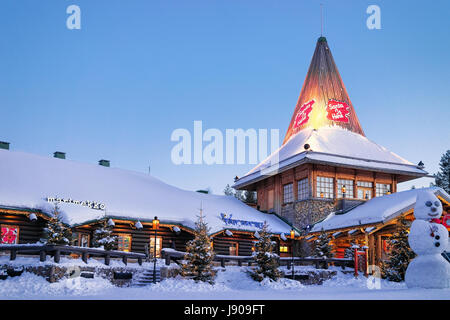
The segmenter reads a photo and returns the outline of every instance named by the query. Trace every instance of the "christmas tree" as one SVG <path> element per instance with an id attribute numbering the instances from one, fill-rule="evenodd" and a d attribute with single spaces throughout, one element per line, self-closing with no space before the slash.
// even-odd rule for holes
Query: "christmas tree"
<path id="1" fill-rule="evenodd" d="M 274 244 L 271 240 L 271 236 L 268 229 L 268 225 L 265 221 L 262 228 L 259 232 L 259 239 L 255 245 L 255 251 L 252 253 L 255 258 L 257 266 L 255 270 L 251 273 L 252 278 L 257 281 L 261 281 L 265 278 L 269 278 L 275 281 L 280 278 L 281 274 L 278 268 L 278 261 L 277 263 L 278 255 L 272 251 L 274 251 Z"/>
<path id="2" fill-rule="evenodd" d="M 440 170 L 439 171 L 436 175 L 435 181 L 437 186 L 441 187 L 443 189 L 448 193 L 450 193 L 450 150 L 446 150 L 448 151 L 446 153 L 442 155 L 439 165 Z"/>
<path id="3" fill-rule="evenodd" d="M 344 253 L 344 258 L 350 258 L 354 260 L 354 258 L 355 248 L 359 247 L 358 245 L 352 242 L 351 242 L 349 247 L 345 248 Z"/>
<path id="4" fill-rule="evenodd" d="M 62 221 L 58 207 L 55 203 L 54 209 L 52 213 L 52 217 L 48 220 L 46 228 L 44 230 L 44 237 L 43 241 L 45 244 L 56 245 L 69 245 L 72 237 L 72 232 L 70 228 L 65 226 Z"/>
<path id="5" fill-rule="evenodd" d="M 96 247 L 102 247 L 106 250 L 112 250 L 115 248 L 117 241 L 117 236 L 113 236 L 112 234 L 113 228 L 113 224 L 109 224 L 105 219 L 100 226 L 100 227 L 95 230 L 93 236 L 93 246 Z"/>
<path id="6" fill-rule="evenodd" d="M 212 262 L 214 258 L 214 254 L 211 241 L 208 235 L 209 229 L 203 217 L 202 210 L 200 210 L 200 214 L 196 223 L 196 227 L 194 231 L 194 239 L 187 242 L 185 259 L 188 261 L 182 266 L 182 275 L 185 276 L 190 277 L 196 281 L 201 281 L 213 284 L 214 282 L 215 273 L 212 267 Z"/>
<path id="7" fill-rule="evenodd" d="M 321 258 L 331 258 L 333 257 L 332 248 L 330 244 L 330 239 L 328 235 L 322 230 L 318 237 L 315 241 L 315 256 Z"/>
<path id="8" fill-rule="evenodd" d="M 409 223 L 404 219 L 400 219 L 397 228 L 396 232 L 389 238 L 388 242 L 389 250 L 388 254 L 388 258 L 382 262 L 381 270 L 383 278 L 385 278 L 391 281 L 399 282 L 404 281 L 406 270 L 410 261 L 415 257 L 415 253 L 410 249 L 408 242 L 408 235 Z"/>

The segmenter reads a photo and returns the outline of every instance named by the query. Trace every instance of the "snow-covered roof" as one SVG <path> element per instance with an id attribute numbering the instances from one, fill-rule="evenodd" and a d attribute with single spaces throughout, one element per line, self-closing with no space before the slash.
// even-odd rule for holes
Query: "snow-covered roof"
<path id="1" fill-rule="evenodd" d="M 162 223 L 173 224 L 193 228 L 201 206 L 212 233 L 226 229 L 254 231 L 266 220 L 272 233 L 290 232 L 291 226 L 273 214 L 265 214 L 230 196 L 215 195 L 183 190 L 167 184 L 147 174 L 115 168 L 77 162 L 65 159 L 59 159 L 0 149 L 0 206 L 33 209 L 38 209 L 46 213 L 51 213 L 54 206 L 46 198 L 59 198 L 69 201 L 58 204 L 65 222 L 71 225 L 78 225 L 107 216 L 132 220 L 151 221 L 156 215 Z M 98 208 L 104 207 L 104 211 L 81 205 L 83 201 L 98 202 Z"/>
<path id="2" fill-rule="evenodd" d="M 377 171 L 397 173 L 402 173 L 406 175 L 419 176 L 427 175 L 427 172 L 415 165 L 383 147 L 373 142 L 367 138 L 359 134 L 337 126 L 329 126 L 316 129 L 306 128 L 293 135 L 286 143 L 241 178 L 237 180 L 234 186 L 238 188 L 262 179 L 268 175 L 275 174 L 289 168 L 302 162 L 310 162 L 331 164 L 356 168 L 363 168 Z M 306 143 L 310 146 L 307 152 L 304 147 Z"/>
<path id="3" fill-rule="evenodd" d="M 344 228 L 355 227 L 362 225 L 380 223 L 384 223 L 414 208 L 418 192 L 425 190 L 430 190 L 450 203 L 450 196 L 442 189 L 438 187 L 428 188 L 414 189 L 390 194 L 379 197 L 375 197 L 351 210 L 344 214 L 339 214 L 331 213 L 322 221 L 314 225 L 311 232 L 334 230 Z M 371 231 L 368 227 L 365 231 L 370 232 Z"/>

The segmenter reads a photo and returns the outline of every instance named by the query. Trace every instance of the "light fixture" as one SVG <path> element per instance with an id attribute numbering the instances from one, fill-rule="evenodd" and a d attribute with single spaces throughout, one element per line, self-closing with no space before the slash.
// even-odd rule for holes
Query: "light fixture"
<path id="1" fill-rule="evenodd" d="M 293 228 L 292 228 L 290 232 L 290 235 L 291 239 L 294 239 L 295 235 L 295 232 Z"/>
<path id="2" fill-rule="evenodd" d="M 107 225 L 111 227 L 114 227 L 115 225 L 114 221 L 110 218 L 107 222 Z"/>
<path id="3" fill-rule="evenodd" d="M 322 191 L 320 194 L 321 199 L 322 198 L 324 197 L 324 193 Z"/>
<path id="4" fill-rule="evenodd" d="M 155 228 L 155 230 L 159 228 L 159 224 L 160 222 L 157 217 L 158 216 L 155 216 L 152 222 L 152 226 L 154 230 Z"/>
<path id="5" fill-rule="evenodd" d="M 177 233 L 177 234 L 181 232 L 181 229 L 177 226 L 173 226 L 172 228 L 173 232 Z"/>
<path id="6" fill-rule="evenodd" d="M 29 216 L 30 221 L 36 221 L 37 219 L 37 217 L 35 213 L 31 213 Z"/>
<path id="7" fill-rule="evenodd" d="M 138 220 L 135 224 L 136 229 L 142 229 L 143 227 L 142 223 Z"/>

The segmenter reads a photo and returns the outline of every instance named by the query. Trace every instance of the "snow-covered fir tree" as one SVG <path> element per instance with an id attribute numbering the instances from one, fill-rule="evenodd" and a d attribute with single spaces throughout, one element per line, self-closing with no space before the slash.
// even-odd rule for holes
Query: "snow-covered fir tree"
<path id="1" fill-rule="evenodd" d="M 213 284 L 214 283 L 215 273 L 212 264 L 214 257 L 211 240 L 208 234 L 209 228 L 206 223 L 203 216 L 202 210 L 200 210 L 200 214 L 196 222 L 196 226 L 194 232 L 194 239 L 187 242 L 185 260 L 188 260 L 182 266 L 182 275 L 193 279 L 196 281 L 201 281 Z"/>
<path id="2" fill-rule="evenodd" d="M 442 155 L 439 165 L 439 171 L 436 175 L 435 181 L 437 186 L 442 188 L 443 189 L 448 193 L 450 193 L 450 150 L 446 150 L 448 151 L 446 153 Z"/>
<path id="3" fill-rule="evenodd" d="M 223 192 L 224 192 L 225 195 L 230 196 L 234 196 L 235 194 L 234 189 L 228 184 L 227 184 Z"/>
<path id="4" fill-rule="evenodd" d="M 400 282 L 404 281 L 406 270 L 410 261 L 415 257 L 415 253 L 410 248 L 408 242 L 408 231 L 410 226 L 407 220 L 403 219 L 400 219 L 396 231 L 388 240 L 389 251 L 388 254 L 388 258 L 382 261 L 381 271 L 382 277 L 392 281 Z"/>
<path id="5" fill-rule="evenodd" d="M 317 238 L 314 243 L 315 245 L 314 255 L 317 257 L 322 258 L 333 258 L 332 247 L 330 244 L 330 238 L 327 234 L 327 233 L 322 230 Z"/>
<path id="6" fill-rule="evenodd" d="M 255 250 L 253 253 L 257 265 L 255 269 L 250 273 L 253 279 L 257 281 L 261 281 L 265 278 L 271 279 L 275 281 L 281 277 L 281 273 L 278 269 L 278 255 L 274 251 L 275 246 L 271 239 L 271 234 L 270 234 L 268 225 L 265 221 L 262 228 L 259 232 L 259 238 L 255 245 Z"/>
<path id="7" fill-rule="evenodd" d="M 346 258 L 350 258 L 354 260 L 354 258 L 355 248 L 359 247 L 358 245 L 352 242 L 350 242 L 350 246 L 346 248 L 345 247 L 344 253 L 344 257 Z"/>
<path id="8" fill-rule="evenodd" d="M 45 244 L 58 245 L 69 245 L 72 237 L 72 232 L 69 227 L 65 226 L 60 215 L 59 208 L 57 204 L 55 204 L 52 214 L 52 217 L 48 220 L 46 228 L 44 230 L 44 237 L 43 241 Z"/>
<path id="9" fill-rule="evenodd" d="M 256 203 L 256 193 L 253 191 L 246 190 L 244 193 L 245 202 L 250 203 Z"/>
<path id="10" fill-rule="evenodd" d="M 112 234 L 113 230 L 113 226 L 112 224 L 108 224 L 107 220 L 104 220 L 100 226 L 94 231 L 93 238 L 93 246 L 96 247 L 102 247 L 106 250 L 112 250 L 115 248 L 117 241 L 117 236 L 113 236 Z"/>

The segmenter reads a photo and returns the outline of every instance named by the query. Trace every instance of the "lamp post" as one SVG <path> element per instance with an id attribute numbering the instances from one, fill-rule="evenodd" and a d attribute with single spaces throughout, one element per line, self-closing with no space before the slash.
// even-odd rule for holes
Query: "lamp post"
<path id="1" fill-rule="evenodd" d="M 294 269 L 294 246 L 295 232 L 293 228 L 292 228 L 290 232 L 290 236 L 292 240 L 291 256 L 292 258 L 292 279 L 295 280 Z"/>
<path id="2" fill-rule="evenodd" d="M 156 251 L 157 245 L 156 247 L 157 241 L 157 230 L 159 226 L 159 221 L 156 215 L 152 223 L 153 228 L 155 232 L 154 237 L 154 259 L 153 278 L 153 283 L 156 283 L 156 261 L 157 263 L 156 255 Z"/>
<path id="3" fill-rule="evenodd" d="M 343 199 L 345 199 L 346 193 L 346 188 L 344 184 L 342 187 L 342 191 Z"/>

